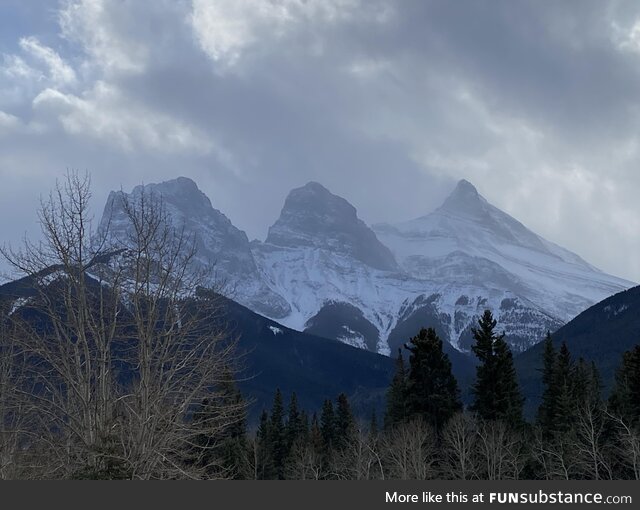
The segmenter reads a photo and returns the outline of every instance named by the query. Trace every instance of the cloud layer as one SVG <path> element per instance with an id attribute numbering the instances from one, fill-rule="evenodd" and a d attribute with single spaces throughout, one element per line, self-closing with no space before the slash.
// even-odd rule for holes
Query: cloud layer
<path id="1" fill-rule="evenodd" d="M 252 237 L 263 237 L 276 216 L 289 189 L 315 179 L 352 202 L 367 222 L 403 220 L 432 211 L 460 177 L 472 181 L 487 198 L 545 237 L 575 251 L 605 271 L 640 282 L 640 170 L 640 5 L 636 2 L 439 1 L 325 0 L 72 0 L 60 2 L 56 9 L 10 0 L 0 6 L 0 228 L 5 241 L 15 242 L 25 231 L 34 235 L 36 202 L 68 168 L 92 171 L 97 215 L 109 190 L 184 175 L 194 178 L 217 206 Z"/>

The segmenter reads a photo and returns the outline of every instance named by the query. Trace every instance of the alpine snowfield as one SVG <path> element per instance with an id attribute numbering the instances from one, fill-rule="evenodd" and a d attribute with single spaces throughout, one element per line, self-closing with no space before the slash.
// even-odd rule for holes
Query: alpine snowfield
<path id="1" fill-rule="evenodd" d="M 249 242 L 246 234 L 233 225 L 188 178 L 136 188 L 131 195 L 113 193 L 105 209 L 104 226 L 110 217 L 112 235 L 123 237 L 127 229 L 122 210 L 122 199 L 138 200 L 144 191 L 161 196 L 176 225 L 185 228 L 197 238 L 199 264 L 215 264 L 215 283 L 223 281 L 230 297 L 253 310 L 291 328 L 333 338 L 358 347 L 386 354 L 396 350 L 423 326 L 433 326 L 443 338 L 460 351 L 469 351 L 472 340 L 471 329 L 484 309 L 491 309 L 514 350 L 521 351 L 540 341 L 548 329 L 553 331 L 593 304 L 634 284 L 604 273 L 585 262 L 580 257 L 536 235 L 512 217 L 489 204 L 468 181 L 460 181 L 446 201 L 434 211 L 418 219 L 393 225 L 381 224 L 370 228 L 358 217 L 355 207 L 314 181 L 291 191 L 266 240 Z"/>

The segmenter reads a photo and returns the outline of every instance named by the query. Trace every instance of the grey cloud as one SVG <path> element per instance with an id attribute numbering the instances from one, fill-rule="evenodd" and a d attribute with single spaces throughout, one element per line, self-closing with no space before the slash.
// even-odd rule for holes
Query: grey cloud
<path id="1" fill-rule="evenodd" d="M 0 175 L 15 187 L 1 191 L 2 215 L 33 200 L 22 194 L 43 192 L 67 166 L 92 170 L 98 203 L 109 190 L 181 175 L 193 177 L 217 206 L 251 237 L 264 237 L 290 189 L 314 179 L 352 202 L 367 222 L 392 221 L 419 216 L 436 207 L 458 178 L 469 178 L 488 199 L 546 237 L 577 252 L 599 267 L 624 277 L 640 281 L 640 265 L 632 254 L 640 250 L 638 190 L 640 54 L 624 43 L 640 13 L 636 2 L 434 1 L 373 2 L 333 1 L 344 17 L 309 11 L 302 15 L 295 0 L 282 2 L 291 10 L 286 27 L 250 22 L 255 37 L 235 47 L 233 62 L 214 57 L 202 47 L 190 21 L 191 2 L 108 2 L 102 17 L 89 10 L 77 19 L 94 25 L 65 24 L 65 38 L 57 46 L 51 33 L 25 32 L 18 37 L 35 36 L 72 63 L 81 83 L 70 94 L 89 102 L 99 80 L 120 93 L 118 107 L 164 120 L 147 134 L 160 142 L 170 122 L 207 141 L 205 149 L 159 151 L 154 145 L 136 142 L 125 148 L 106 132 L 98 137 L 66 129 L 54 112 L 48 116 L 26 104 L 9 110 L 28 124 L 42 123 L 46 132 L 0 134 Z M 12 239 L 23 227 L 2 220 L 2 229 Z M 109 37 L 120 44 L 105 58 Z M 108 104 L 97 103 L 97 114 L 109 115 Z"/>

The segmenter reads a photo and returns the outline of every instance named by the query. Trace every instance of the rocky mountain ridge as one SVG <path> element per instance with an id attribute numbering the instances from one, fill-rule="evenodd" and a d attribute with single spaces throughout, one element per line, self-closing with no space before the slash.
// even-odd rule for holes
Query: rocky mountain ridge
<path id="1" fill-rule="evenodd" d="M 358 217 L 356 209 L 346 200 L 313 181 L 290 192 L 265 241 L 249 242 L 245 233 L 235 227 L 189 179 L 181 178 L 163 183 L 138 187 L 130 194 L 112 193 L 102 221 L 109 222 L 114 236 L 125 237 L 127 227 L 122 214 L 122 199 L 137 200 L 146 192 L 160 196 L 175 224 L 196 235 L 198 246 L 198 262 L 204 264 L 215 262 L 216 276 L 232 284 L 229 296 L 247 307 L 290 328 L 336 339 L 351 345 L 385 354 L 395 351 L 423 325 L 433 326 L 457 350 L 468 351 L 471 344 L 471 329 L 485 308 L 491 309 L 515 351 L 523 351 L 591 305 L 633 284 L 603 273 L 574 254 L 538 236 L 516 220 L 488 203 L 470 182 L 461 180 L 440 208 L 418 219 L 393 225 L 383 224 L 370 228 Z"/>

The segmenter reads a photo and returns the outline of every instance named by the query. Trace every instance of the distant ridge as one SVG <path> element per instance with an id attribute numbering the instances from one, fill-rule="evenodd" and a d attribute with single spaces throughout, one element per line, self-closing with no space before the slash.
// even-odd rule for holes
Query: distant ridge
<path id="1" fill-rule="evenodd" d="M 280 215 L 269 230 L 266 240 L 249 242 L 245 233 L 235 227 L 188 178 L 134 188 L 131 199 L 144 191 L 162 196 L 173 219 L 198 238 L 198 259 L 204 264 L 215 261 L 217 276 L 229 285 L 228 296 L 258 313 L 298 331 L 309 330 L 357 347 L 385 354 L 393 353 L 422 326 L 434 326 L 443 339 L 460 351 L 468 352 L 472 343 L 471 329 L 485 308 L 491 309 L 514 351 L 521 352 L 541 340 L 547 330 L 554 330 L 591 305 L 634 284 L 599 271 L 576 255 L 536 235 L 517 220 L 490 204 L 469 181 L 461 179 L 441 206 L 421 218 L 392 225 L 366 226 L 351 203 L 314 181 L 289 192 Z M 105 218 L 111 215 L 115 234 L 124 238 L 127 229 L 117 208 L 119 193 L 114 193 L 105 209 Z"/>

